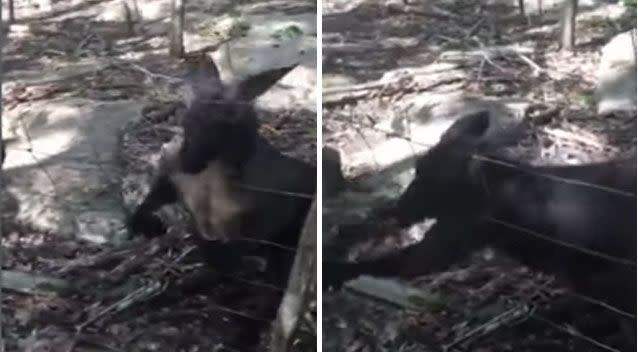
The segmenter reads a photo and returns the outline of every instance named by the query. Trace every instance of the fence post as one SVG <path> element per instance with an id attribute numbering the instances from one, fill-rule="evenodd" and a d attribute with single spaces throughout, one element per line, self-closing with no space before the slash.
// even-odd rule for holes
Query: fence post
<path id="1" fill-rule="evenodd" d="M 278 310 L 277 317 L 273 324 L 271 338 L 271 351 L 276 352 L 285 352 L 290 349 L 292 342 L 292 336 L 297 328 L 307 306 L 311 299 L 310 295 L 315 286 L 316 276 L 316 256 L 317 244 L 316 240 L 317 230 L 317 217 L 316 200 L 313 200 L 301 234 L 296 255 L 288 282 L 287 288 Z"/>

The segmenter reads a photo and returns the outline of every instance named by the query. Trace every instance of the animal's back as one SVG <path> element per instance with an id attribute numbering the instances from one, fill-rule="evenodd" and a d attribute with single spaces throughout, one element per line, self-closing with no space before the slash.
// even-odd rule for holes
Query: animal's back
<path id="1" fill-rule="evenodd" d="M 246 165 L 244 177 L 242 182 L 245 186 L 242 190 L 244 197 L 250 205 L 249 221 L 246 221 L 242 227 L 242 232 L 258 237 L 267 237 L 285 228 L 292 222 L 303 216 L 309 205 L 316 189 L 316 168 L 309 164 L 284 154 L 277 150 L 265 140 L 260 137 L 257 142 L 257 153 Z"/>
<path id="2" fill-rule="evenodd" d="M 529 266 L 554 274 L 566 276 L 579 291 L 605 301 L 619 308 L 635 312 L 636 270 L 636 159 L 624 159 L 609 162 L 577 166 L 530 168 L 535 173 L 558 177 L 553 179 L 538 175 L 522 174 L 510 180 L 508 185 L 504 185 L 491 215 L 504 223 L 489 226 L 488 233 L 499 238 L 498 242 L 505 251 Z M 573 245 L 576 249 L 557 243 L 552 240 Z M 513 225 L 526 230 L 516 229 L 507 225 Z"/>

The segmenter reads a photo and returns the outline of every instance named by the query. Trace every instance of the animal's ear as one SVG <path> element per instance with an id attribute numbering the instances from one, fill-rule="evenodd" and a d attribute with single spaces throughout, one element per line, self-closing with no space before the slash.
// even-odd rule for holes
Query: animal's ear
<path id="1" fill-rule="evenodd" d="M 204 53 L 192 58 L 191 68 L 185 78 L 185 82 L 195 96 L 209 96 L 222 92 L 222 84 L 219 71 L 216 65 L 210 56 Z"/>
<path id="2" fill-rule="evenodd" d="M 465 140 L 478 141 L 484 136 L 490 127 L 490 113 L 486 110 L 482 110 L 464 116 L 455 121 L 440 137 L 440 141 L 445 142 L 455 141 L 460 139 Z"/>
<path id="3" fill-rule="evenodd" d="M 266 71 L 253 76 L 251 76 L 242 81 L 237 85 L 236 96 L 239 100 L 252 101 L 264 93 L 269 89 L 277 82 L 298 65 L 297 63 L 294 65 L 272 70 Z"/>

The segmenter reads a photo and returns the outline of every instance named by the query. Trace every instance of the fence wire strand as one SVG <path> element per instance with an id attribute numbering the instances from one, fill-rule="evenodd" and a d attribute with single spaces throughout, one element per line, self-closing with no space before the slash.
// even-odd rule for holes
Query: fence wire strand
<path id="1" fill-rule="evenodd" d="M 593 250 L 567 242 L 559 240 L 524 227 L 519 226 L 508 222 L 496 219 L 492 217 L 486 217 L 487 220 L 523 233 L 531 235 L 549 242 L 563 246 L 589 255 L 634 268 L 637 268 L 636 262 L 629 260 L 612 256 L 599 251 Z"/>
<path id="2" fill-rule="evenodd" d="M 587 336 L 579 332 L 572 328 L 565 327 L 550 320 L 536 314 L 531 314 L 530 318 L 538 321 L 550 327 L 560 331 L 595 346 L 611 352 L 621 352 L 621 351 L 597 340 Z"/>
<path id="3" fill-rule="evenodd" d="M 635 198 L 637 194 L 605 186 L 604 186 L 575 179 L 566 178 L 548 174 L 536 172 L 528 169 L 522 169 L 521 167 L 514 164 L 481 155 L 475 154 L 472 158 L 479 160 L 511 168 L 533 176 L 545 178 L 554 181 L 598 190 L 614 194 L 631 198 Z"/>
<path id="4" fill-rule="evenodd" d="M 314 194 L 301 193 L 297 192 L 293 192 L 275 189 L 255 186 L 243 183 L 239 183 L 240 187 L 245 189 L 258 192 L 269 193 L 284 196 L 301 198 L 306 199 L 314 199 Z"/>

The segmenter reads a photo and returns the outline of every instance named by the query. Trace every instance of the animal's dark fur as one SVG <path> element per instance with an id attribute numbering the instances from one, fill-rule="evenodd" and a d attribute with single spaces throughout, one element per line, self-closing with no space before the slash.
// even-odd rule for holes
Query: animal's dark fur
<path id="1" fill-rule="evenodd" d="M 207 55 L 203 55 L 200 60 L 198 69 L 189 74 L 186 80 L 189 84 L 194 95 L 182 120 L 182 125 L 184 132 L 184 139 L 180 152 L 181 167 L 183 172 L 190 174 L 195 174 L 201 172 L 206 168 L 209 161 L 219 160 L 230 166 L 229 171 L 238 171 L 254 152 L 256 139 L 258 131 L 258 119 L 252 104 L 253 100 L 261 94 L 297 65 L 271 71 L 251 77 L 242 82 L 235 87 L 226 87 L 222 82 L 216 65 Z"/>
<path id="2" fill-rule="evenodd" d="M 131 232 L 154 236 L 165 233 L 165 226 L 153 212 L 165 205 L 180 201 L 192 216 L 200 249 L 205 259 L 213 266 L 223 272 L 233 271 L 241 262 L 241 256 L 254 249 L 266 254 L 271 281 L 279 287 L 285 286 L 295 254 L 267 245 L 258 245 L 240 239 L 245 238 L 265 240 L 289 247 L 295 248 L 316 187 L 316 168 L 306 163 L 282 154 L 257 133 L 255 113 L 249 103 L 290 70 L 290 67 L 253 77 L 241 83 L 235 93 L 229 93 L 219 82 L 219 74 L 211 61 L 199 68 L 198 78 L 191 82 L 195 95 L 183 120 L 184 139 L 176 138 L 164 147 L 160 168 L 149 193 L 128 221 Z M 253 348 L 263 324 L 253 325 L 244 327 L 240 341 L 245 348 Z M 258 314 L 262 317 L 274 317 L 279 302 L 275 302 Z M 289 192 L 306 195 L 302 197 L 277 192 Z"/>
<path id="3" fill-rule="evenodd" d="M 254 142 L 257 131 L 257 119 L 252 107 L 246 104 L 239 104 L 224 101 L 220 98 L 215 97 L 210 100 L 195 101 L 184 116 L 183 127 L 185 133 L 181 153 L 182 171 L 191 174 L 202 172 L 210 161 L 218 159 L 237 169 L 254 153 Z"/>
<path id="4" fill-rule="evenodd" d="M 221 234 L 230 229 L 238 232 L 227 235 L 228 241 L 210 241 L 198 231 L 196 236 L 202 255 L 211 266 L 223 272 L 231 272 L 240 266 L 242 256 L 248 254 L 261 254 L 267 256 L 269 281 L 278 287 L 285 287 L 294 257 L 294 253 L 269 245 L 256 245 L 251 242 L 242 241 L 241 238 L 263 239 L 291 248 L 296 247 L 303 224 L 311 203 L 311 199 L 303 197 L 246 189 L 235 183 L 223 183 L 233 188 L 223 195 L 208 192 L 216 188 L 207 185 L 219 183 L 217 179 L 206 180 L 201 178 L 194 178 L 200 183 L 184 185 L 185 174 L 175 171 L 174 173 L 162 174 L 158 176 L 149 193 L 130 219 L 129 224 L 132 231 L 152 236 L 164 234 L 165 228 L 162 222 L 153 212 L 162 206 L 179 201 L 186 205 L 196 223 L 214 223 L 223 225 L 218 230 Z M 303 162 L 282 154 L 262 138 L 258 136 L 255 154 L 247 161 L 240 176 L 244 185 L 264 189 L 310 195 L 314 194 L 316 187 L 316 168 Z M 259 333 L 268 325 L 261 322 L 248 321 L 237 340 L 245 350 L 250 350 L 258 341 Z M 240 201 L 241 207 L 239 212 L 208 212 L 212 208 L 201 208 L 190 206 L 183 200 L 194 197 L 202 197 L 209 201 L 219 203 L 220 210 L 224 210 L 224 202 Z M 274 318 L 281 296 L 277 300 L 270 305 L 266 305 L 257 315 Z M 196 176 L 202 176 L 208 173 L 209 167 Z M 212 173 L 213 177 L 220 177 L 221 174 Z M 198 230 L 207 226 L 196 226 Z M 228 199 L 228 194 L 232 195 L 233 199 Z"/>
<path id="5" fill-rule="evenodd" d="M 423 241 L 398 253 L 375 260 L 353 263 L 324 262 L 324 281 L 328 285 L 335 285 L 362 274 L 412 277 L 442 270 L 479 248 L 492 246 L 533 268 L 565 278 L 580 293 L 593 297 L 632 314 L 636 314 L 636 158 L 587 165 L 534 167 L 499 158 L 494 152 L 503 143 L 495 136 L 485 137 L 491 126 L 488 113 L 479 113 L 462 118 L 451 126 L 437 145 L 420 157 L 416 164 L 416 177 L 400 198 L 393 214 L 402 226 L 408 226 L 428 217 L 437 219 L 437 223 L 425 236 Z M 563 242 L 618 258 L 635 264 L 626 265 L 604 259 L 542 239 L 530 233 L 493 221 L 493 219 L 535 232 Z M 634 195 L 623 195 L 598 188 L 572 184 L 540 176 L 539 174 L 556 176 L 611 188 Z M 489 155 L 514 167 L 475 158 L 474 154 Z"/>

